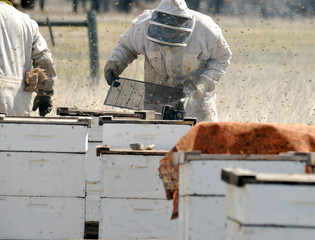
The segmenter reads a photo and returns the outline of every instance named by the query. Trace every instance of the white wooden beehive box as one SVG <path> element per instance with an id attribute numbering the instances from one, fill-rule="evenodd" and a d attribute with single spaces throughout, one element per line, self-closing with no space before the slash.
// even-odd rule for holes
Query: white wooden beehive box
<path id="1" fill-rule="evenodd" d="M 141 143 L 145 146 L 149 145 L 154 144 L 156 150 L 171 150 L 179 139 L 188 132 L 195 123 L 195 121 L 191 120 L 184 121 L 176 120 L 131 120 L 109 120 L 107 121 L 103 121 L 103 144 L 109 145 L 112 149 L 129 149 L 131 143 Z"/>
<path id="2" fill-rule="evenodd" d="M 112 120 L 113 119 L 125 119 L 134 120 L 132 119 L 152 120 L 154 117 L 154 111 L 131 111 L 125 112 L 113 111 L 91 110 L 86 110 L 74 108 L 62 107 L 57 107 L 57 114 L 64 117 L 87 118 L 91 118 L 91 126 L 88 133 L 89 142 L 102 142 L 103 136 L 102 126 L 104 121 L 108 121 L 108 119 Z"/>
<path id="3" fill-rule="evenodd" d="M 100 157 L 96 153 L 96 148 L 98 145 L 102 145 L 103 141 L 103 124 L 108 121 L 109 118 L 112 122 L 113 119 L 123 119 L 131 121 L 134 119 L 143 119 L 143 120 L 152 118 L 154 116 L 154 112 L 150 111 L 141 111 L 130 113 L 119 112 L 103 111 L 91 111 L 73 110 L 69 109 L 66 111 L 70 114 L 77 114 L 81 116 L 90 116 L 91 120 L 91 126 L 88 131 L 89 143 L 89 149 L 86 164 L 86 176 L 87 184 L 94 184 L 93 182 L 100 181 Z M 111 144 L 111 142 L 108 143 Z"/>
<path id="4" fill-rule="evenodd" d="M 85 197 L 85 180 L 84 163 L 86 158 L 86 154 L 58 153 L 26 152 L 0 152 L 0 195 L 10 196 L 41 196 L 64 197 Z"/>
<path id="5" fill-rule="evenodd" d="M 87 141 L 88 139 L 87 132 L 88 122 L 84 119 L 47 118 L 27 117 L 6 117 L 2 115 L 0 119 L 0 149 L 3 151 L 47 152 L 83 153 L 87 152 Z"/>
<path id="6" fill-rule="evenodd" d="M 225 184 L 221 179 L 221 169 L 228 166 L 246 168 L 251 170 L 260 172 L 267 171 L 275 173 L 305 173 L 305 169 L 307 165 L 311 164 L 309 155 L 305 154 L 297 155 L 292 154 L 274 155 L 228 155 L 200 154 L 200 152 L 180 152 L 174 154 L 174 162 L 180 164 L 179 169 L 179 221 L 180 239 L 207 239 L 222 240 L 226 238 L 225 201 L 225 197 L 226 191 Z"/>
<path id="7" fill-rule="evenodd" d="M 102 160 L 100 216 L 101 216 L 100 225 L 100 238 L 105 239 L 178 239 L 178 220 L 170 220 L 172 212 L 172 201 L 166 200 L 166 196 L 163 184 L 158 172 L 159 162 L 167 152 L 160 150 L 142 151 L 115 149 L 109 149 L 101 147 L 98 150 Z"/>
<path id="8" fill-rule="evenodd" d="M 280 239 L 300 239 L 301 235 L 305 239 L 313 239 L 315 232 L 315 224 L 313 220 L 315 216 L 315 206 L 314 202 L 315 196 L 315 175 L 311 174 L 285 174 L 257 173 L 238 168 L 224 168 L 222 171 L 222 178 L 227 184 L 226 207 L 226 216 L 228 220 L 228 239 L 243 239 L 266 239 L 266 237 L 273 240 Z"/>
<path id="9" fill-rule="evenodd" d="M 158 169 L 160 161 L 167 152 L 167 151 L 158 150 L 146 151 L 122 150 L 114 150 L 116 149 L 102 151 L 100 146 L 101 156 L 101 198 L 137 198 L 160 199 L 165 199 L 166 196 L 162 180 L 159 175 Z"/>
<path id="10" fill-rule="evenodd" d="M 74 108 L 63 107 L 59 107 L 57 110 L 57 114 L 63 117 L 74 118 L 86 119 L 89 123 L 88 134 L 88 149 L 87 156 L 84 167 L 85 172 L 86 190 L 86 211 L 85 220 L 88 222 L 96 222 L 100 220 L 100 213 L 99 209 L 100 205 L 100 185 L 101 163 L 100 156 L 97 156 L 96 150 L 97 146 L 102 144 L 103 140 L 103 121 L 108 121 L 105 119 L 130 119 L 128 120 L 137 119 L 144 119 L 142 120 L 151 119 L 155 116 L 153 111 L 133 111 L 125 112 L 111 111 L 89 110 L 85 110 Z"/>
<path id="11" fill-rule="evenodd" d="M 82 238 L 84 230 L 85 202 L 85 176 L 84 165 L 88 148 L 88 139 L 87 130 L 90 124 L 86 119 L 70 118 L 11 117 L 1 115 L 0 122 L 0 216 L 0 239 L 57 239 Z"/>
<path id="12" fill-rule="evenodd" d="M 88 134 L 88 146 L 87 159 L 85 163 L 86 178 L 87 184 L 95 184 L 95 182 L 100 182 L 100 157 L 96 153 L 96 147 L 102 144 L 103 140 L 103 122 L 114 119 L 130 119 L 128 120 L 139 119 L 148 120 L 154 117 L 154 111 L 134 111 L 124 112 L 112 111 L 90 110 L 85 110 L 74 108 L 63 107 L 59 107 L 57 110 L 57 114 L 63 117 L 74 118 L 86 119 L 89 123 Z"/>
<path id="13" fill-rule="evenodd" d="M 40 196 L 81 197 L 85 196 L 85 178 L 84 165 L 86 158 L 86 152 L 88 147 L 87 140 L 87 135 L 88 121 L 80 119 L 52 118 L 22 117 L 4 117 L 0 118 L 0 150 L 0 195 L 17 196 Z"/>
<path id="14" fill-rule="evenodd" d="M 171 220 L 170 218 L 172 210 L 172 201 L 156 199 L 125 199 L 121 198 L 117 199 L 113 198 L 101 198 L 101 210 L 100 233 L 99 238 L 102 239 L 158 239 L 178 239 L 178 220 Z"/>
<path id="15" fill-rule="evenodd" d="M 0 220 L 0 239 L 50 239 L 82 239 L 84 235 L 84 198 L 78 198 L 28 197 L 0 196 L 0 211 L 1 215 Z"/>

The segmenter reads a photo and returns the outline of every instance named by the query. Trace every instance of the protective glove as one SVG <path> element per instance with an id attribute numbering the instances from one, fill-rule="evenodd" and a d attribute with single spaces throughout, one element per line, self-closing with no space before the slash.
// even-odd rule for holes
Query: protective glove
<path id="1" fill-rule="evenodd" d="M 39 111 L 40 116 L 44 117 L 47 114 L 51 112 L 53 106 L 52 103 L 51 96 L 43 96 L 37 95 L 34 100 L 33 105 L 32 111 L 36 111 L 38 107 Z"/>
<path id="2" fill-rule="evenodd" d="M 200 99 L 205 97 L 206 95 L 205 86 L 201 84 L 198 84 L 196 87 L 196 88 L 193 94 L 193 98 L 196 99 Z"/>
<path id="3" fill-rule="evenodd" d="M 204 76 L 205 75 L 201 75 L 200 80 L 196 83 L 195 88 L 195 90 L 193 94 L 193 98 L 196 99 L 201 99 L 205 97 L 207 92 L 211 92 L 215 90 L 217 82 L 216 81 Z"/>
<path id="4" fill-rule="evenodd" d="M 53 84 L 54 86 L 54 80 L 50 78 L 48 78 L 41 83 L 36 92 L 37 92 L 37 94 L 34 100 L 32 110 L 35 111 L 38 109 L 39 109 L 39 114 L 40 116 L 44 116 L 52 111 L 52 105 L 51 95 L 52 97 L 54 93 Z"/>
<path id="5" fill-rule="evenodd" d="M 105 65 L 104 72 L 104 76 L 108 84 L 109 85 L 110 85 L 117 79 L 119 79 L 118 75 L 119 73 L 119 68 L 116 62 L 112 61 L 107 61 Z M 114 87 L 119 87 L 120 85 L 120 83 L 119 82 L 115 82 L 114 85 Z"/>

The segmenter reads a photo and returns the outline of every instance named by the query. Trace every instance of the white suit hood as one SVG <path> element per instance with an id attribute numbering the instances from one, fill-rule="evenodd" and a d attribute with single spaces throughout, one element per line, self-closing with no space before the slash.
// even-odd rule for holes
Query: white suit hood
<path id="1" fill-rule="evenodd" d="M 191 11 L 187 6 L 185 0 L 162 0 L 159 6 L 153 11 L 149 25 L 147 37 L 150 40 L 159 44 L 172 46 L 179 47 L 186 47 L 189 39 L 194 28 L 195 22 L 194 16 Z"/>
<path id="2" fill-rule="evenodd" d="M 157 6 L 156 11 L 158 11 L 166 13 L 173 15 L 178 16 L 189 18 L 192 18 L 193 16 L 190 9 L 187 6 L 186 2 L 183 0 L 162 0 L 158 7 Z"/>

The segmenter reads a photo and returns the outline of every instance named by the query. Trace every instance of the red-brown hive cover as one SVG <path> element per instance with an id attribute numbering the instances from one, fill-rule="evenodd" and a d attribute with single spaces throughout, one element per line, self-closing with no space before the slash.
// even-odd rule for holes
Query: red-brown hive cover
<path id="1" fill-rule="evenodd" d="M 162 178 L 166 192 L 167 200 L 173 199 L 173 210 L 172 219 L 176 218 L 178 214 L 177 208 L 178 204 L 178 182 L 179 168 L 178 164 L 173 164 L 173 153 L 181 151 L 194 151 L 199 150 L 205 154 L 277 154 L 290 151 L 301 152 L 306 153 L 311 152 L 315 152 L 315 125 L 290 124 L 282 123 L 251 123 L 229 122 L 202 122 L 197 124 L 178 141 L 172 150 L 168 152 L 160 162 L 159 172 Z"/>

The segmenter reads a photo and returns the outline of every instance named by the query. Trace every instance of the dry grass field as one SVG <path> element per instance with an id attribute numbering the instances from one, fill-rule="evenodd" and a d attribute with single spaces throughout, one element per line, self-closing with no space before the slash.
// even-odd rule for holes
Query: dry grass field
<path id="1" fill-rule="evenodd" d="M 310 124 L 315 124 L 315 19 L 302 19 L 288 20 L 271 18 L 265 19 L 258 17 L 238 17 L 220 16 L 213 18 L 221 27 L 233 53 L 231 64 L 218 86 L 217 97 L 217 104 L 220 121 L 263 122 L 280 122 Z M 108 88 L 103 77 L 103 68 L 108 57 L 122 34 L 129 28 L 130 22 L 140 12 L 134 11 L 129 15 L 113 12 L 98 15 L 98 38 L 100 61 L 100 77 L 98 85 L 93 85 L 89 76 L 89 54 L 87 34 L 87 29 L 83 27 L 53 27 L 53 32 L 55 39 L 55 46 L 52 46 L 48 29 L 47 27 L 41 27 L 40 31 L 46 39 L 52 52 L 59 78 L 56 87 L 56 93 L 54 97 L 54 107 L 77 107 L 82 109 L 97 110 L 113 109 L 102 105 Z M 58 12 L 46 10 L 43 14 L 36 10 L 28 12 L 35 20 L 44 20 L 47 14 L 51 20 L 85 20 L 85 13 L 71 14 L 71 6 L 65 6 L 66 10 Z M 143 57 L 140 57 L 128 67 L 123 74 L 124 77 L 143 80 Z M 55 111 L 51 115 L 55 115 Z"/>

